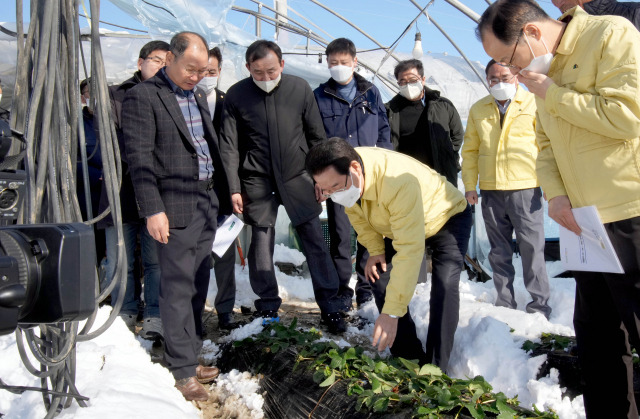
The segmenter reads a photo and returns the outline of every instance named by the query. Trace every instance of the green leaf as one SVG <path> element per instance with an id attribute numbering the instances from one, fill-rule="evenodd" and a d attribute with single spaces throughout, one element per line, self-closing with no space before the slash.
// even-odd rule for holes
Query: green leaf
<path id="1" fill-rule="evenodd" d="M 372 377 L 370 381 L 371 385 L 371 390 L 375 393 L 380 393 L 382 390 L 382 386 L 380 380 L 375 377 Z"/>
<path id="2" fill-rule="evenodd" d="M 534 350 L 541 345 L 536 343 L 535 343 L 530 340 L 526 340 L 523 344 L 521 348 L 526 352 L 529 352 Z"/>
<path id="3" fill-rule="evenodd" d="M 498 399 L 496 402 L 496 408 L 500 411 L 500 415 L 507 414 L 512 416 L 505 416 L 508 417 L 513 417 L 513 415 L 517 412 L 513 409 L 503 400 Z"/>
<path id="4" fill-rule="evenodd" d="M 344 355 L 344 359 L 347 360 L 357 359 L 356 349 L 354 347 L 350 347 L 345 353 Z"/>
<path id="5" fill-rule="evenodd" d="M 297 317 L 294 317 L 289 327 L 290 332 L 295 330 L 297 325 L 298 319 Z"/>
<path id="6" fill-rule="evenodd" d="M 335 375 L 335 371 L 332 371 L 331 375 L 329 377 L 319 384 L 320 387 L 326 387 L 332 385 L 335 381 L 336 377 Z"/>
<path id="7" fill-rule="evenodd" d="M 408 370 L 417 374 L 420 369 L 420 367 L 418 364 L 400 357 L 399 360 Z"/>
<path id="8" fill-rule="evenodd" d="M 385 412 L 387 409 L 389 402 L 389 398 L 385 397 L 384 397 L 377 399 L 373 404 L 373 408 L 374 412 Z"/>
<path id="9" fill-rule="evenodd" d="M 442 370 L 438 367 L 434 365 L 430 364 L 424 364 L 420 369 L 418 373 L 418 375 L 422 376 L 426 375 L 441 376 L 443 375 Z"/>
<path id="10" fill-rule="evenodd" d="M 325 379 L 326 378 L 325 371 L 323 370 L 318 370 L 314 372 L 313 376 L 314 382 L 319 383 Z"/>
<path id="11" fill-rule="evenodd" d="M 476 408 L 474 403 L 465 403 L 464 406 L 469 412 L 473 418 L 477 419 L 481 419 L 485 417 L 485 415 L 479 412 Z"/>

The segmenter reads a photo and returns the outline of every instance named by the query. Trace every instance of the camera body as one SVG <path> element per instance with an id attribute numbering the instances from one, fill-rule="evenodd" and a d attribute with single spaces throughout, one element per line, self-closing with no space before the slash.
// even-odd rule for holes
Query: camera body
<path id="1" fill-rule="evenodd" d="M 42 323 L 53 323 L 82 320 L 87 318 L 95 309 L 95 269 L 96 259 L 93 228 L 82 223 L 69 223 L 67 224 L 47 224 L 17 225 L 0 227 L 0 335 L 10 333 L 18 326 L 26 328 Z"/>

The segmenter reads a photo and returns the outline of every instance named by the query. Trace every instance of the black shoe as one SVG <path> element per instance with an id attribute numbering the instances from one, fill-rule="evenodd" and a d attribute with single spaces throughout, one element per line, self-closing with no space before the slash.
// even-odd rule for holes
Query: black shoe
<path id="1" fill-rule="evenodd" d="M 263 318 L 262 322 L 263 326 L 265 326 L 271 323 L 278 322 L 280 321 L 279 315 L 277 310 L 261 310 L 253 313 L 253 318 Z"/>
<path id="2" fill-rule="evenodd" d="M 367 295 L 357 296 L 356 299 L 357 308 L 359 309 L 360 308 L 367 303 L 373 299 L 373 296 L 370 294 Z"/>
<path id="3" fill-rule="evenodd" d="M 243 322 L 238 322 L 234 321 L 234 317 L 232 311 L 227 313 L 218 313 L 218 328 L 222 330 L 232 330 L 241 326 L 245 323 Z"/>
<path id="4" fill-rule="evenodd" d="M 329 332 L 333 334 L 341 334 L 345 332 L 347 328 L 344 320 L 342 316 L 339 312 L 335 312 L 331 313 L 321 313 L 321 323 L 327 326 Z"/>

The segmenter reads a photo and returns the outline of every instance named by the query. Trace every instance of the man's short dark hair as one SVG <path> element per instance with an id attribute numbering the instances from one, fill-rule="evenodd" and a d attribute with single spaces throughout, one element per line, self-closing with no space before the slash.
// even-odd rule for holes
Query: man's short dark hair
<path id="1" fill-rule="evenodd" d="M 222 66 L 222 55 L 220 49 L 217 47 L 215 47 L 209 50 L 209 58 L 216 58 L 218 62 L 218 67 L 221 68 Z"/>
<path id="2" fill-rule="evenodd" d="M 267 40 L 257 40 L 248 47 L 245 55 L 246 63 L 250 64 L 257 60 L 264 58 L 271 52 L 275 53 L 278 58 L 278 61 L 282 61 L 282 52 L 279 46 L 275 42 Z"/>
<path id="3" fill-rule="evenodd" d="M 538 22 L 551 19 L 544 10 L 533 0 L 498 0 L 490 5 L 481 16 L 476 29 L 476 36 L 481 41 L 486 30 L 491 30 L 495 37 L 506 45 L 510 45 L 514 44 L 526 24 L 532 22 Z"/>
<path id="4" fill-rule="evenodd" d="M 183 31 L 173 36 L 170 42 L 170 51 L 177 57 L 181 57 L 189 46 L 193 36 L 199 38 L 202 42 L 206 50 L 208 50 L 208 44 L 205 38 L 201 35 L 195 32 Z"/>
<path id="5" fill-rule="evenodd" d="M 318 175 L 331 166 L 341 175 L 345 175 L 349 174 L 349 168 L 352 161 L 362 161 L 353 147 L 344 139 L 337 137 L 332 137 L 326 141 L 316 144 L 309 152 L 306 158 L 306 168 L 308 172 L 312 176 Z"/>
<path id="6" fill-rule="evenodd" d="M 493 65 L 497 63 L 494 59 L 491 59 L 488 63 L 485 68 L 485 74 L 488 78 L 488 73 L 490 69 Z"/>
<path id="7" fill-rule="evenodd" d="M 91 78 L 87 78 L 87 79 L 82 80 L 80 84 L 80 91 L 81 95 L 85 87 L 87 87 L 91 81 Z"/>
<path id="8" fill-rule="evenodd" d="M 410 70 L 414 68 L 417 69 L 418 73 L 421 77 L 424 77 L 424 68 L 423 64 L 421 60 L 413 59 L 408 59 L 410 60 L 405 60 L 398 63 L 394 69 L 394 75 L 397 80 L 400 73 Z"/>
<path id="9" fill-rule="evenodd" d="M 350 40 L 346 38 L 337 38 L 329 43 L 326 48 L 326 53 L 327 57 L 330 55 L 338 53 L 347 53 L 352 57 L 356 57 L 356 48 L 354 43 Z"/>
<path id="10" fill-rule="evenodd" d="M 165 51 L 170 51 L 170 46 L 167 42 L 159 40 L 155 40 L 149 42 L 142 47 L 139 54 L 139 58 L 145 59 L 153 52 L 158 50 Z"/>

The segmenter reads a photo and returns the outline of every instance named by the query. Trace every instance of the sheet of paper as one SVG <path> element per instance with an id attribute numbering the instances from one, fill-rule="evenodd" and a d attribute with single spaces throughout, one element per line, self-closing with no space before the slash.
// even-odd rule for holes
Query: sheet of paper
<path id="1" fill-rule="evenodd" d="M 568 270 L 619 273 L 625 273 L 601 221 L 595 206 L 584 207 L 571 209 L 574 216 L 583 233 L 579 236 L 561 226 L 559 232 L 561 260 L 563 267 Z"/>
<path id="2" fill-rule="evenodd" d="M 222 257 L 229 247 L 235 240 L 243 228 L 244 224 L 236 215 L 232 214 L 227 218 L 223 224 L 218 227 L 212 247 L 212 251 L 220 257 Z"/>

